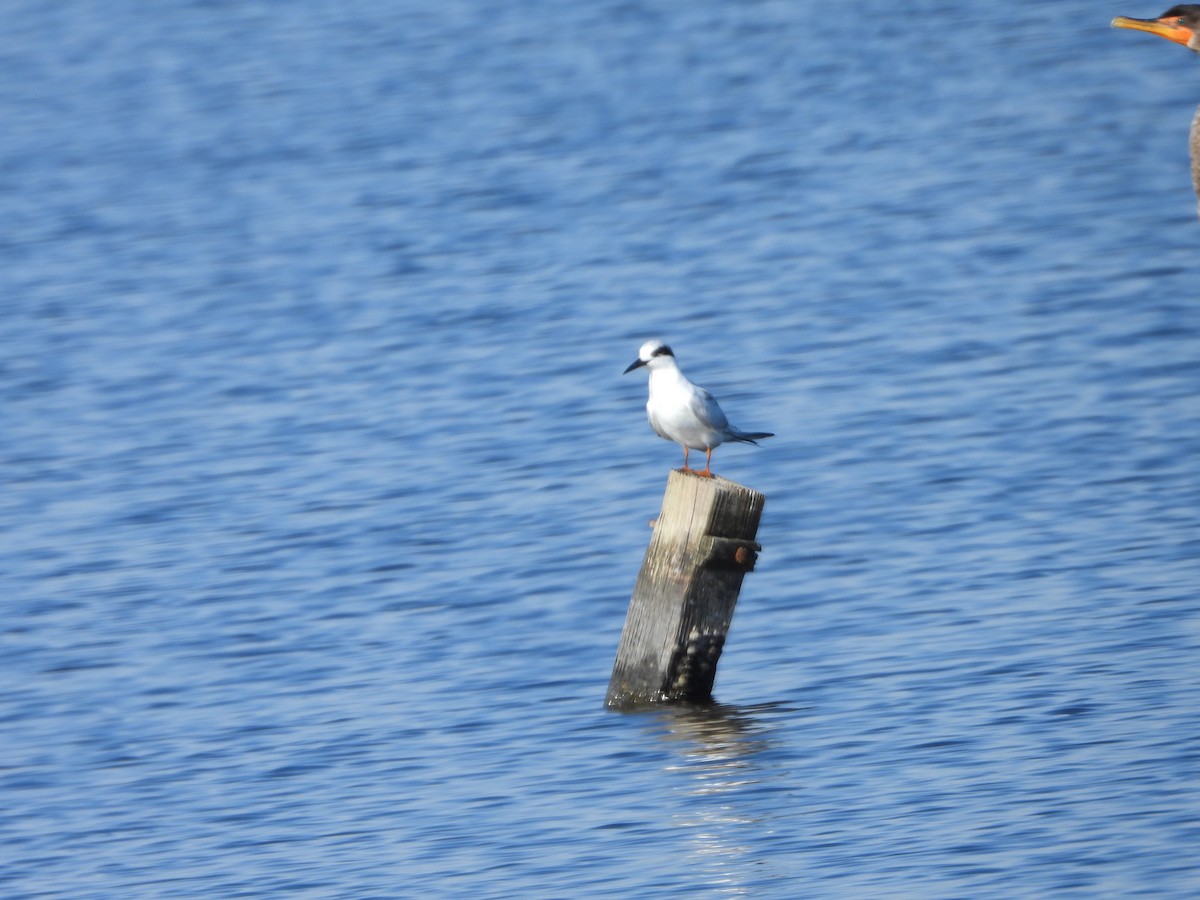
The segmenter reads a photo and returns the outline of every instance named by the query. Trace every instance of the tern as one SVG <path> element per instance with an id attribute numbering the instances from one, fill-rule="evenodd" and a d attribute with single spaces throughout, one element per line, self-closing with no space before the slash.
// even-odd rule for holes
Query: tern
<path id="1" fill-rule="evenodd" d="M 733 441 L 756 444 L 757 440 L 775 435 L 763 432 L 743 432 L 731 426 L 713 395 L 689 381 L 680 370 L 670 347 L 661 340 L 651 339 L 641 345 L 637 359 L 626 368 L 624 374 L 644 366 L 649 370 L 649 397 L 646 407 L 649 424 L 660 437 L 680 444 L 684 451 L 683 471 L 712 478 L 711 461 L 713 449 L 724 442 Z M 706 454 L 706 468 L 698 472 L 688 467 L 689 450 L 704 450 Z"/>

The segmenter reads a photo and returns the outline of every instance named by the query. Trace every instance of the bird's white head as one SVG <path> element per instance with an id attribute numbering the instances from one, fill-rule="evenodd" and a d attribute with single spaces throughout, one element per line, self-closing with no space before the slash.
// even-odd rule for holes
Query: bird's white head
<path id="1" fill-rule="evenodd" d="M 637 359 L 627 367 L 623 374 L 627 373 L 643 366 L 648 367 L 652 372 L 659 368 L 676 365 L 673 352 L 665 342 L 659 339 L 649 339 L 641 345 Z"/>

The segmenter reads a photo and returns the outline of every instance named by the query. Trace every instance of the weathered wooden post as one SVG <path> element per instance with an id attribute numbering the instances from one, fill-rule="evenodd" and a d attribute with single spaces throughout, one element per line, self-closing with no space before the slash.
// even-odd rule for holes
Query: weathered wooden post
<path id="1" fill-rule="evenodd" d="M 753 570 L 760 546 L 754 541 L 765 500 L 764 494 L 719 477 L 708 478 L 676 469 L 670 473 L 661 513 L 656 521 L 632 597 L 617 652 L 606 701 L 609 706 L 632 706 L 650 702 L 680 700 L 697 702 L 710 700 L 717 667 L 745 572 Z"/>

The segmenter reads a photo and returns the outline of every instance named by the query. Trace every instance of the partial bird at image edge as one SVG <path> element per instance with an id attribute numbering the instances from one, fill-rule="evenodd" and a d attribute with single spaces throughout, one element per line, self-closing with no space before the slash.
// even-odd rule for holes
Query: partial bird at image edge
<path id="1" fill-rule="evenodd" d="M 1119 16 L 1111 20 L 1112 27 L 1142 31 L 1157 35 L 1200 54 L 1200 4 L 1175 5 L 1156 19 L 1141 19 Z M 1189 141 L 1193 185 L 1200 204 L 1200 109 L 1198 109 L 1192 123 Z"/>

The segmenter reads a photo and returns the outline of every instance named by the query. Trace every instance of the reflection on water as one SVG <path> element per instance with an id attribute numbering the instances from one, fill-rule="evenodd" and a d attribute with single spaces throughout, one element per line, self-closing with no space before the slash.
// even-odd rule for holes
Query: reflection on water
<path id="1" fill-rule="evenodd" d="M 795 708 L 783 703 L 766 703 L 741 706 L 715 703 L 672 705 L 647 715 L 647 731 L 671 748 L 671 761 L 663 768 L 681 802 L 671 817 L 671 826 L 684 830 L 697 873 L 703 873 L 703 882 L 721 896 L 755 896 L 759 885 L 782 877 L 789 867 L 786 860 L 774 860 L 761 854 L 761 838 L 792 815 L 785 800 L 781 803 L 779 794 L 786 791 L 787 776 L 770 759 L 774 741 L 772 719 L 797 713 Z M 771 803 L 763 804 L 763 797 L 772 797 Z"/>
<path id="2" fill-rule="evenodd" d="M 671 745 L 686 760 L 712 759 L 732 762 L 753 757 L 770 749 L 771 727 L 767 718 L 798 712 L 796 708 L 783 703 L 767 703 L 736 705 L 714 702 L 702 704 L 666 704 L 645 713 L 658 727 L 654 731 L 657 737 Z"/>

